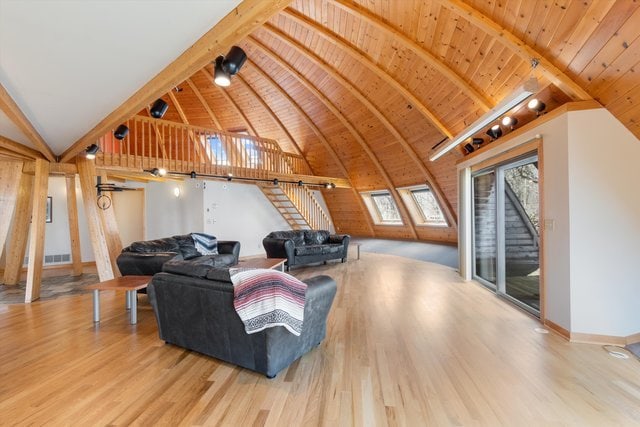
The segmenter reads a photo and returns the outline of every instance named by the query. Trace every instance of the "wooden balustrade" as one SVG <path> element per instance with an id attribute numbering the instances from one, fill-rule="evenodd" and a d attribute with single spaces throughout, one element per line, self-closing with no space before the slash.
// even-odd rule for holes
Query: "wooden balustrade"
<path id="1" fill-rule="evenodd" d="M 214 175 L 229 175 L 248 178 L 268 178 L 270 173 L 287 174 L 312 175 L 302 156 L 283 152 L 275 140 L 182 124 L 139 116 L 135 116 L 124 123 L 129 129 L 128 135 L 122 140 L 117 140 L 111 131 L 97 141 L 102 153 L 96 159 L 96 166 L 103 167 L 113 166 L 133 169 L 162 168 L 172 172 L 187 173 L 194 171 L 199 174 Z"/>
<path id="2" fill-rule="evenodd" d="M 320 230 L 330 230 L 331 224 L 330 218 L 314 196 L 312 190 L 305 186 L 299 186 L 295 184 L 285 183 L 280 184 L 283 191 L 296 207 L 300 213 L 305 218 L 311 229 Z"/>

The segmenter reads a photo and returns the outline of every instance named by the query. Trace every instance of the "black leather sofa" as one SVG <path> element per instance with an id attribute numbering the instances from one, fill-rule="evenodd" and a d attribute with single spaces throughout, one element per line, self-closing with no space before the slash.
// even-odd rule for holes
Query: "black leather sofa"
<path id="1" fill-rule="evenodd" d="M 293 335 L 282 326 L 271 327 L 253 334 L 246 334 L 243 324 L 233 305 L 234 292 L 228 269 L 220 269 L 201 264 L 190 266 L 178 261 L 165 264 L 165 271 L 154 276 L 148 287 L 148 296 L 156 317 L 160 338 L 166 342 L 217 358 L 263 374 L 270 378 L 322 342 L 326 334 L 326 320 L 337 290 L 335 281 L 327 276 L 318 276 L 305 280 L 307 286 L 303 326 L 300 336 Z"/>
<path id="2" fill-rule="evenodd" d="M 263 244 L 268 258 L 286 258 L 287 272 L 291 266 L 305 264 L 327 261 L 328 260 L 339 259 L 343 262 L 347 259 L 348 247 L 350 239 L 350 235 L 331 235 L 329 231 L 323 230 L 291 230 L 289 231 L 278 231 L 272 232 L 263 239 Z"/>
<path id="3" fill-rule="evenodd" d="M 162 271 L 162 266 L 167 262 L 173 260 L 186 260 L 193 263 L 201 263 L 212 260 L 215 267 L 223 267 L 237 264 L 240 250 L 240 242 L 234 241 L 217 241 L 218 255 L 200 255 L 196 249 L 190 234 L 186 234 L 155 240 L 135 242 L 123 249 L 116 261 L 122 275 L 153 275 Z"/>

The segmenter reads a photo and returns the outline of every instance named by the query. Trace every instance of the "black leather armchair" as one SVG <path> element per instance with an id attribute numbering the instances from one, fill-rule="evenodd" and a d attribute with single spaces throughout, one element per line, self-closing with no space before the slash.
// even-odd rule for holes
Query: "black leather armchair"
<path id="1" fill-rule="evenodd" d="M 286 258 L 287 271 L 291 266 L 326 261 L 335 259 L 339 259 L 343 262 L 347 259 L 348 247 L 350 239 L 350 235 L 331 235 L 327 230 L 293 230 L 289 231 L 279 231 L 273 232 L 263 239 L 263 244 L 268 258 Z"/>

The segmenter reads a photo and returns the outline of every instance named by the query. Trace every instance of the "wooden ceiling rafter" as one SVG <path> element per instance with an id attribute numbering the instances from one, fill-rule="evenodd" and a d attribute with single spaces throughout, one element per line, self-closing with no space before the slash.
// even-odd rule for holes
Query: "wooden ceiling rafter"
<path id="1" fill-rule="evenodd" d="M 270 76 L 262 70 L 262 68 L 252 60 L 248 59 L 247 61 L 252 64 L 252 69 L 260 74 L 261 77 L 267 81 L 280 92 L 283 97 L 294 107 L 298 114 L 318 138 L 331 157 L 339 168 L 343 175 L 348 181 L 352 192 L 359 205 L 367 224 L 367 226 L 372 236 L 375 236 L 375 231 L 373 227 L 372 220 L 367 213 L 367 209 L 362 198 L 355 187 L 344 164 L 325 136 L 309 116 L 291 96 Z"/>
<path id="2" fill-rule="evenodd" d="M 500 42 L 506 47 L 519 56 L 528 63 L 533 59 L 537 59 L 539 63 L 536 68 L 543 76 L 575 100 L 591 100 L 592 96 L 562 71 L 554 65 L 544 56 L 531 47 L 525 42 L 503 27 L 476 9 L 460 0 L 433 0 L 438 2 L 441 6 L 451 11 L 472 23 Z M 334 2 L 343 0 L 327 0 Z"/>
<path id="3" fill-rule="evenodd" d="M 194 93 L 197 98 L 202 106 L 205 110 L 208 116 L 212 121 L 215 126 L 220 130 L 224 130 L 220 122 L 217 117 L 213 112 L 211 108 L 197 87 L 190 78 L 186 80 L 188 85 Z"/>
<path id="4" fill-rule="evenodd" d="M 291 0 L 243 0 L 241 3 L 170 64 L 84 135 L 62 154 L 61 161 L 66 162 L 70 160 L 80 151 L 108 132 L 115 126 L 131 117 L 141 110 L 148 104 L 181 83 L 211 62 L 222 52 L 228 49 L 258 28 L 272 16 L 287 6 Z"/>
<path id="5" fill-rule="evenodd" d="M 250 36 L 250 40 L 271 58 L 289 71 L 290 74 L 317 97 L 338 119 L 347 129 L 365 153 L 383 179 L 400 212 L 404 224 L 408 225 L 414 239 L 417 239 L 418 235 L 413 221 L 405 207 L 401 202 L 401 198 L 388 174 L 376 156 L 358 131 L 333 102 L 322 93 L 317 87 L 274 52 L 253 36 Z M 287 42 L 287 45 L 295 46 L 288 41 Z M 286 41 L 287 35 L 282 39 Z"/>
<path id="6" fill-rule="evenodd" d="M 28 158 L 32 160 L 39 159 L 45 159 L 44 155 L 39 151 L 35 150 L 4 136 L 0 135 L 0 147 L 8 151 L 24 157 Z"/>
<path id="7" fill-rule="evenodd" d="M 381 110 L 375 105 L 355 86 L 339 74 L 336 69 L 306 47 L 280 30 L 266 22 L 263 29 L 274 35 L 325 71 L 330 76 L 337 81 L 351 94 L 363 104 L 369 112 L 373 114 L 392 135 L 396 139 L 410 159 L 414 162 L 421 172 L 433 191 L 448 220 L 450 227 L 457 228 L 457 218 L 447 198 L 432 174 L 408 141 L 387 118 Z M 374 158 L 386 175 L 386 171 L 363 138 L 354 128 L 354 130 L 359 136 L 358 140 L 363 142 L 363 148 L 370 151 L 372 159 Z M 453 138 L 453 134 L 440 123 L 440 131 L 449 138 Z"/>
<path id="8" fill-rule="evenodd" d="M 342 0 L 325 0 L 328 2 L 351 14 L 359 17 L 365 21 L 383 32 L 389 37 L 400 42 L 424 61 L 458 87 L 464 94 L 478 105 L 482 110 L 487 111 L 495 105 L 493 101 L 470 85 L 468 81 L 454 70 L 447 64 L 428 51 L 414 40 L 383 21 L 378 16 L 359 6 Z"/>
<path id="9" fill-rule="evenodd" d="M 44 140 L 1 83 L 0 85 L 0 108 L 7 116 L 20 130 L 46 159 L 52 162 L 56 162 L 56 157 L 51 149 Z"/>
<path id="10" fill-rule="evenodd" d="M 403 85 L 380 66 L 376 63 L 366 54 L 326 28 L 296 11 L 289 8 L 282 10 L 281 14 L 289 18 L 328 41 L 334 45 L 340 48 L 384 81 L 388 83 L 406 99 L 411 104 L 431 123 L 442 123 L 440 119 L 421 101 Z"/>

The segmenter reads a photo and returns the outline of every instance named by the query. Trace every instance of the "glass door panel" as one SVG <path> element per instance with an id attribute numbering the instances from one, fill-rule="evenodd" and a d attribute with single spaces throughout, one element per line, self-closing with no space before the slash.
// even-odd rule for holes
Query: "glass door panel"
<path id="1" fill-rule="evenodd" d="M 485 284 L 495 288 L 496 280 L 497 243 L 496 234 L 496 186 L 495 173 L 491 172 L 486 174 L 478 175 L 473 177 L 473 204 L 474 222 L 473 226 L 474 238 L 474 276 L 484 280 Z"/>

